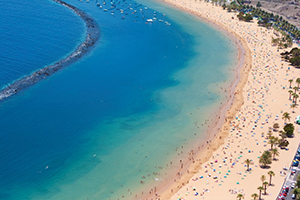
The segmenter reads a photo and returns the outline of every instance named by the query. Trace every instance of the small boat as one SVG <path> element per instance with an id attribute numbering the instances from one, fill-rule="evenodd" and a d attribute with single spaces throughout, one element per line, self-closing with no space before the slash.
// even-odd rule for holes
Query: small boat
<path id="1" fill-rule="evenodd" d="M 153 22 L 153 19 L 147 19 L 147 22 Z"/>
<path id="2" fill-rule="evenodd" d="M 107 9 L 103 9 L 103 11 L 107 12 L 108 10 Z"/>

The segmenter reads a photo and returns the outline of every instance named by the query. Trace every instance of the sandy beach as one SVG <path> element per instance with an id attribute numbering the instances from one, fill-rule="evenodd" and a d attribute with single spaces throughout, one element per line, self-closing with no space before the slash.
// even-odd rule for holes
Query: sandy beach
<path id="1" fill-rule="evenodd" d="M 156 190 L 156 197 L 147 197 L 147 199 L 192 199 L 236 199 L 237 194 L 243 194 L 245 199 L 254 199 L 250 196 L 254 193 L 260 194 L 257 189 L 261 184 L 260 176 L 265 175 L 269 182 L 268 172 L 273 171 L 275 175 L 272 179 L 272 185 L 267 187 L 267 195 L 261 195 L 266 200 L 276 198 L 286 177 L 283 173 L 283 167 L 289 167 L 298 146 L 299 137 L 298 132 L 299 127 L 295 123 L 295 138 L 288 138 L 289 143 L 288 150 L 279 150 L 279 156 L 266 168 L 260 168 L 259 157 L 266 150 L 271 149 L 266 135 L 275 122 L 281 127 L 277 130 L 282 130 L 284 126 L 283 113 L 289 112 L 292 124 L 298 114 L 296 107 L 294 114 L 289 106 L 293 103 L 289 98 L 289 79 L 293 79 L 292 87 L 296 86 L 295 80 L 300 76 L 300 72 L 281 59 L 280 53 L 286 50 L 278 50 L 276 46 L 271 46 L 271 39 L 275 36 L 273 30 L 258 26 L 256 19 L 251 22 L 242 22 L 238 20 L 234 12 L 229 13 L 221 7 L 201 1 L 179 0 L 166 0 L 166 2 L 198 16 L 203 20 L 216 25 L 219 30 L 225 29 L 228 34 L 235 37 L 235 42 L 240 50 L 239 60 L 243 62 L 243 66 L 239 71 L 240 75 L 239 82 L 235 88 L 232 98 L 222 110 L 220 115 L 221 117 L 215 128 L 211 131 L 211 135 L 216 135 L 212 132 L 217 132 L 216 136 L 206 145 L 205 149 L 194 155 L 187 168 L 180 169 L 173 182 L 169 182 Z M 250 171 L 247 171 L 245 159 L 251 159 Z M 279 137 L 279 131 L 273 131 L 273 136 Z"/>

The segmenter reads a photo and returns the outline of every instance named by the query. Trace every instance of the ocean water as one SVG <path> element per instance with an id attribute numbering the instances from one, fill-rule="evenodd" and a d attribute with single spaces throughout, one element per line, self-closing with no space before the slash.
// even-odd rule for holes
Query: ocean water
<path id="1" fill-rule="evenodd" d="M 179 167 L 178 160 L 183 158 L 192 146 L 197 146 L 208 137 L 206 119 L 216 115 L 221 103 L 226 100 L 226 95 L 218 89 L 229 86 L 234 77 L 230 71 L 236 61 L 236 49 L 229 39 L 212 27 L 200 21 L 195 17 L 158 2 L 139 1 L 138 3 L 127 0 L 125 13 L 105 11 L 106 4 L 100 10 L 95 1 L 86 2 L 67 0 L 67 2 L 83 10 L 97 21 L 101 30 L 101 37 L 94 50 L 76 63 L 28 89 L 0 103 L 0 164 L 0 199 L 116 199 L 120 198 L 131 199 L 150 185 L 157 184 L 165 181 L 166 173 Z M 85 27 L 80 18 L 67 9 L 51 1 L 39 0 L 7 1 L 0 1 L 0 9 L 4 11 L 0 15 L 0 86 L 2 87 L 17 79 L 66 56 L 84 39 Z M 146 23 L 146 19 L 157 18 L 153 23 Z M 157 20 L 169 21 L 169 26 Z"/>

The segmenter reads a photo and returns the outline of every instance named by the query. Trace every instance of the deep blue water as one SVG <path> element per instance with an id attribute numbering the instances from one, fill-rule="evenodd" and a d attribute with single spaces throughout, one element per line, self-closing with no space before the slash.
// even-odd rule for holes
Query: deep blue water
<path id="1" fill-rule="evenodd" d="M 171 154 L 171 149 L 182 144 L 183 139 L 197 130 L 192 127 L 194 118 L 185 115 L 199 107 L 205 109 L 223 99 L 218 94 L 208 93 L 208 83 L 219 83 L 231 77 L 223 71 L 231 63 L 230 59 L 234 53 L 223 50 L 234 49 L 224 36 L 191 16 L 165 7 L 155 10 L 157 19 L 167 20 L 172 26 L 156 21 L 152 24 L 146 24 L 146 19 L 153 17 L 154 11 L 150 7 L 142 12 L 138 8 L 136 14 L 129 10 L 127 15 L 116 12 L 112 14 L 99 9 L 94 0 L 89 3 L 69 0 L 67 2 L 85 11 L 97 21 L 101 30 L 101 37 L 95 49 L 81 60 L 28 89 L 0 103 L 0 199 L 101 199 L 118 199 L 129 188 L 138 188 L 141 174 L 147 174 L 157 166 L 162 165 L 169 159 L 167 152 Z M 85 27 L 80 18 L 64 7 L 50 1 L 42 0 L 26 0 L 20 1 L 2 0 L 0 4 L 0 86 L 3 86 L 46 65 L 50 64 L 70 53 L 84 38 Z M 195 94 L 195 85 L 204 87 Z M 212 51 L 218 55 L 218 59 L 213 59 Z M 132 1 L 126 1 L 134 6 L 139 6 Z M 189 130 L 190 133 L 181 134 L 183 130 Z M 151 177 L 145 181 L 152 182 L 154 177 Z M 183 114 L 186 118 L 179 121 Z M 214 74 L 210 67 L 214 67 Z M 174 128 L 174 121 L 178 127 Z"/>

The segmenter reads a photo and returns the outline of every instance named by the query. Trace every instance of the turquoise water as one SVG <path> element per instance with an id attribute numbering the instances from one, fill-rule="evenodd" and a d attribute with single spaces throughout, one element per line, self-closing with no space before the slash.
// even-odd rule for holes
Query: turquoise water
<path id="1" fill-rule="evenodd" d="M 190 15 L 156 2 L 138 2 L 149 8 L 142 13 L 128 13 L 123 20 L 120 13 L 105 12 L 97 6 L 95 0 L 89 3 L 69 0 L 67 2 L 85 11 L 99 23 L 101 38 L 93 52 L 87 55 L 83 59 L 0 104 L 0 163 L 0 199 L 118 199 L 123 195 L 129 199 L 149 185 L 162 182 L 167 163 L 181 159 L 183 155 L 177 155 L 176 148 L 183 146 L 185 154 L 189 149 L 185 146 L 195 144 L 206 138 L 204 122 L 208 115 L 214 115 L 221 101 L 225 100 L 224 95 L 218 91 L 220 84 L 228 84 L 232 77 L 229 72 L 236 54 L 234 46 L 222 34 Z M 1 37 L 0 42 L 0 85 L 3 86 L 22 76 L 51 63 L 67 55 L 84 39 L 84 25 L 80 18 L 67 9 L 50 1 L 35 0 L 11 1 L 5 0 L 0 2 L 1 13 L 0 22 Z M 152 18 L 155 10 L 157 19 L 167 20 L 171 25 L 156 21 L 146 24 L 146 19 Z M 142 179 L 146 184 L 139 184 Z"/>

